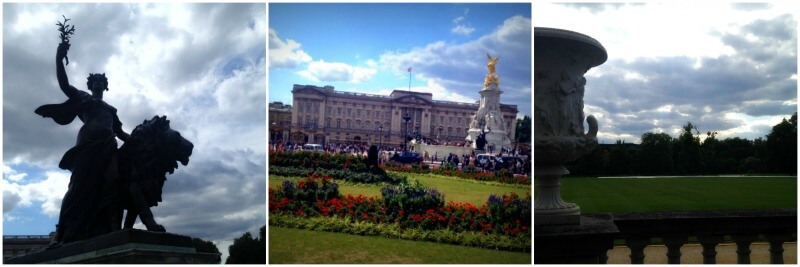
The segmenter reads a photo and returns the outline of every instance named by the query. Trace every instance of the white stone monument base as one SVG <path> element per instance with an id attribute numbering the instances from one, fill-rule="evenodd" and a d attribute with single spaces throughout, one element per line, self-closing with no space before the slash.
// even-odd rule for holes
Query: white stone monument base
<path id="1" fill-rule="evenodd" d="M 507 132 L 500 130 L 493 130 L 490 132 L 486 133 L 486 144 L 484 150 L 488 151 L 490 146 L 494 143 L 494 151 L 499 152 L 502 148 L 511 149 L 512 147 L 510 140 L 507 136 Z M 477 150 L 477 143 L 475 142 L 480 134 L 480 129 L 468 129 L 468 137 L 465 139 L 472 142 L 472 148 Z"/>
<path id="2" fill-rule="evenodd" d="M 569 173 L 569 171 L 561 165 L 555 166 L 535 166 L 535 176 L 539 183 L 539 193 L 535 201 L 534 218 L 534 225 L 580 225 L 580 207 L 573 203 L 568 203 L 563 200 L 560 195 L 560 177 Z"/>

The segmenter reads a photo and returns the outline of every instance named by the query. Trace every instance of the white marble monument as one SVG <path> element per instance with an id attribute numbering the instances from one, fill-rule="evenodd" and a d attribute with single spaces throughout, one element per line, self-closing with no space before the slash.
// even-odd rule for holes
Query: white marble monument
<path id="1" fill-rule="evenodd" d="M 484 87 L 480 92 L 481 97 L 478 111 L 472 117 L 468 134 L 465 140 L 472 142 L 472 148 L 477 150 L 477 142 L 478 137 L 481 133 L 485 133 L 486 143 L 484 149 L 488 150 L 490 146 L 494 146 L 494 151 L 499 151 L 503 148 L 511 148 L 511 142 L 509 138 L 505 120 L 500 111 L 500 96 L 502 92 L 499 87 L 499 79 L 495 72 L 495 66 L 499 58 L 497 57 L 493 58 L 487 54 L 488 61 L 487 68 L 489 71 L 485 78 Z"/>
<path id="2" fill-rule="evenodd" d="M 562 164 L 572 161 L 592 152 L 597 146 L 597 137 L 598 125 L 593 115 L 586 118 L 589 128 L 588 133 L 584 133 L 584 104 L 583 99 L 586 80 L 583 76 L 589 69 L 600 65 L 606 61 L 607 54 L 604 48 L 597 40 L 579 33 L 558 29 L 535 27 L 534 32 L 535 43 L 534 54 L 534 168 L 535 177 L 538 181 L 539 193 L 535 201 L 534 218 L 535 225 L 558 224 L 580 224 L 580 207 L 573 203 L 566 203 L 560 196 L 560 177 L 570 173 Z"/>

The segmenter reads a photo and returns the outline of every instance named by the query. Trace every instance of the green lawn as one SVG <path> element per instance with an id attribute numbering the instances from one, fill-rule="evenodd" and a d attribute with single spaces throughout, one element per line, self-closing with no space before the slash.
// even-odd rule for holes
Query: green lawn
<path id="1" fill-rule="evenodd" d="M 578 178 L 569 177 L 561 179 L 561 196 L 567 202 L 578 203 L 582 213 L 663 211 L 707 210 L 786 208 L 795 208 L 797 204 L 797 177 L 691 177 L 669 178 Z M 535 195 L 538 190 L 534 189 Z"/>
<path id="2" fill-rule="evenodd" d="M 366 263 L 379 264 L 435 264 L 450 263 L 473 264 L 509 263 L 520 264 L 531 264 L 531 253 L 525 253 L 501 251 L 427 242 L 422 242 L 335 233 L 284 228 L 270 226 L 268 231 L 269 241 L 269 264 L 292 263 L 312 264 L 316 263 L 337 264 L 362 264 Z"/>
<path id="3" fill-rule="evenodd" d="M 484 204 L 492 193 L 498 195 L 507 194 L 513 191 L 523 197 L 530 192 L 530 187 L 520 186 L 491 185 L 468 181 L 454 179 L 450 179 L 438 175 L 416 174 L 410 174 L 402 173 L 410 179 L 415 178 L 423 185 L 434 188 L 445 195 L 445 201 L 468 202 L 478 206 Z M 384 186 L 378 185 L 344 185 L 340 184 L 339 190 L 341 194 L 346 195 L 346 194 L 372 196 L 381 197 L 380 189 Z M 283 180 L 288 179 L 296 180 L 300 178 L 290 178 L 279 176 L 269 175 L 269 184 L 270 188 L 274 188 L 281 184 Z"/>

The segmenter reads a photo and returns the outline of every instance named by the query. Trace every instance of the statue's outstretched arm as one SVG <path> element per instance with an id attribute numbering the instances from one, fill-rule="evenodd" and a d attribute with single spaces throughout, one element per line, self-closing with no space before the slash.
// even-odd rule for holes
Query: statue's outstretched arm
<path id="1" fill-rule="evenodd" d="M 56 57 L 57 75 L 58 82 L 61 89 L 67 97 L 71 98 L 75 97 L 78 93 L 78 89 L 70 85 L 67 76 L 63 62 L 67 55 L 70 44 L 66 43 L 61 43 L 58 48 Z"/>

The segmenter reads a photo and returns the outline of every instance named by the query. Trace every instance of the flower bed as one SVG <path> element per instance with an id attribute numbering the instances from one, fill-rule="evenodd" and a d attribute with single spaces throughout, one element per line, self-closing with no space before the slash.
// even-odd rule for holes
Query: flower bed
<path id="1" fill-rule="evenodd" d="M 385 173 L 361 172 L 356 172 L 346 169 L 318 169 L 294 167 L 270 166 L 269 173 L 273 175 L 287 176 L 290 177 L 304 177 L 316 173 L 332 177 L 337 180 L 342 180 L 355 183 L 376 183 L 385 182 L 391 184 L 398 184 L 405 181 L 405 177 L 397 175 Z"/>
<path id="2" fill-rule="evenodd" d="M 516 176 L 514 175 L 506 169 L 501 170 L 495 173 L 491 172 L 483 172 L 473 167 L 469 167 L 465 170 L 450 168 L 430 168 L 424 164 L 415 164 L 405 165 L 390 162 L 386 164 L 381 165 L 381 168 L 387 171 L 394 171 L 412 173 L 431 174 L 435 174 L 459 177 L 459 178 L 483 181 L 491 181 L 509 184 L 518 184 L 529 185 L 530 181 L 527 176 Z"/>
<path id="3" fill-rule="evenodd" d="M 269 166 L 295 167 L 313 169 L 341 170 L 346 169 L 355 172 L 367 172 L 369 171 L 366 165 L 366 157 L 355 156 L 344 154 L 333 154 L 313 152 L 304 151 L 296 152 L 269 152 Z"/>
<path id="4" fill-rule="evenodd" d="M 302 217 L 285 215 L 270 215 L 269 220 L 270 226 L 274 226 L 342 233 L 369 236 L 379 236 L 398 239 L 442 243 L 518 252 L 531 253 L 531 240 L 530 235 L 513 237 L 504 235 L 465 231 L 455 231 L 447 229 L 431 230 L 426 230 L 415 228 L 401 228 L 399 224 L 393 223 L 375 223 L 356 220 L 349 216 L 341 217 Z"/>
<path id="5" fill-rule="evenodd" d="M 388 185 L 381 190 L 384 199 L 360 196 L 332 196 L 328 188 L 336 186 L 323 187 L 326 176 L 311 175 L 306 179 L 299 181 L 297 186 L 289 180 L 277 189 L 269 189 L 269 212 L 275 215 L 290 215 L 300 217 L 326 217 L 351 218 L 356 221 L 374 223 L 397 223 L 402 229 L 444 230 L 459 232 L 467 231 L 510 236 L 530 236 L 531 223 L 530 196 L 522 198 L 515 194 L 499 196 L 490 196 L 486 204 L 477 207 L 469 203 L 444 202 L 444 196 L 433 189 L 428 189 L 416 183 L 412 184 Z M 294 193 L 294 188 L 301 188 L 300 184 L 306 185 L 308 191 L 301 194 Z M 308 183 L 316 186 L 308 187 Z M 307 196 L 317 196 L 312 199 Z"/>

